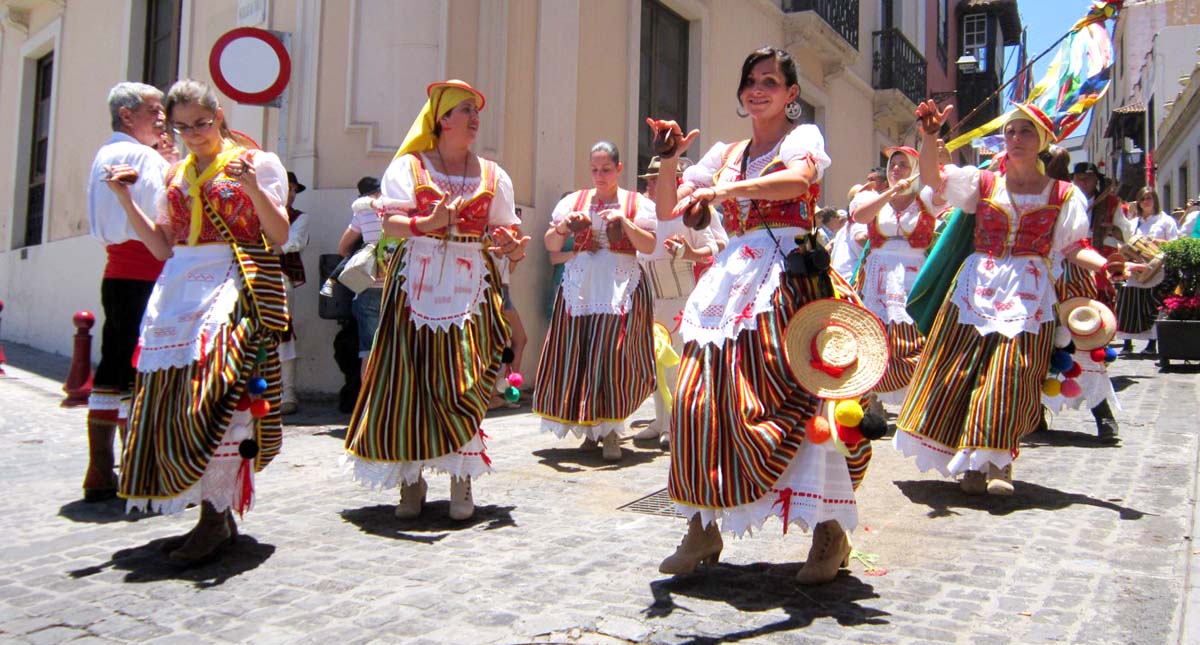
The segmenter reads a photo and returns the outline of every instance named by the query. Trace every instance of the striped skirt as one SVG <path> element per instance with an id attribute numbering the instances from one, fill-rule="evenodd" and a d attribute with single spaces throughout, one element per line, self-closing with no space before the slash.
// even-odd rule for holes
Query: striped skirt
<path id="1" fill-rule="evenodd" d="M 1117 289 L 1116 310 L 1118 333 L 1118 338 L 1127 339 L 1155 339 L 1155 321 L 1162 301 L 1154 288 L 1142 288 L 1130 286 L 1124 286 Z"/>
<path id="2" fill-rule="evenodd" d="M 567 311 L 560 288 L 538 366 L 532 412 L 542 418 L 542 429 L 563 437 L 569 432 L 597 440 L 612 432 L 622 432 L 625 421 L 656 388 L 653 343 L 653 302 L 649 281 L 643 276 L 632 296 L 628 313 L 624 315 L 597 314 L 572 317 Z"/>
<path id="3" fill-rule="evenodd" d="M 891 404 L 900 404 L 904 399 L 926 341 L 914 324 L 906 323 L 889 322 L 886 327 L 886 331 L 890 355 L 888 365 L 884 375 L 874 390 L 881 402 Z"/>
<path id="4" fill-rule="evenodd" d="M 462 326 L 452 325 L 444 331 L 412 323 L 400 271 L 407 250 L 403 242 L 390 261 L 381 304 L 379 325 L 367 365 L 364 380 L 347 432 L 343 464 L 353 468 L 355 479 L 371 487 L 390 488 L 403 483 L 416 483 L 424 467 L 463 479 L 491 472 L 481 427 L 510 334 L 509 326 L 501 314 L 501 292 L 499 278 L 489 253 L 481 253 L 488 266 L 487 285 L 479 311 Z"/>
<path id="5" fill-rule="evenodd" d="M 1017 456 L 1019 438 L 1035 429 L 1041 413 L 1041 384 L 1048 370 L 1053 343 L 1054 321 L 1043 322 L 1036 334 L 1022 332 L 1012 339 L 998 333 L 980 334 L 974 327 L 958 323 L 958 307 L 947 300 L 940 309 L 916 369 L 897 421 L 896 447 L 907 456 L 916 455 L 918 468 L 922 470 L 935 469 L 948 477 L 969 470 L 984 470 L 988 462 L 1002 468 Z"/>
<path id="6" fill-rule="evenodd" d="M 698 514 L 704 524 L 723 518 L 723 530 L 737 534 L 759 527 L 772 515 L 807 528 L 827 519 L 837 519 L 847 531 L 854 529 L 858 517 L 853 493 L 864 477 L 872 451 L 868 440 L 849 446 L 850 459 L 804 441 L 804 423 L 817 412 L 819 399 L 802 389 L 789 371 L 784 345 L 784 331 L 791 316 L 805 304 L 820 297 L 816 277 L 793 279 L 783 276 L 773 297 L 771 309 L 757 316 L 755 329 L 743 329 L 738 336 L 719 345 L 689 341 L 684 346 L 671 427 L 671 465 L 668 489 L 679 510 L 689 515 Z M 849 285 L 832 271 L 831 276 L 842 297 L 858 301 Z"/>
<path id="7" fill-rule="evenodd" d="M 234 505 L 241 492 L 236 473 L 242 462 L 237 448 L 242 439 L 255 438 L 260 448 L 253 469 L 260 472 L 279 452 L 281 439 L 278 333 L 267 330 L 255 320 L 248 290 L 243 288 L 228 321 L 211 340 L 201 359 L 182 367 L 170 367 L 137 374 L 127 442 L 121 465 L 120 496 L 128 500 L 128 507 L 173 514 L 203 500 L 212 503 L 219 511 Z M 257 375 L 266 379 L 269 387 L 262 396 L 270 403 L 270 412 L 259 420 L 251 418 L 248 411 L 235 409 L 245 393 L 247 380 L 254 375 L 257 367 Z M 266 348 L 266 362 L 256 365 L 256 356 L 260 347 Z"/>

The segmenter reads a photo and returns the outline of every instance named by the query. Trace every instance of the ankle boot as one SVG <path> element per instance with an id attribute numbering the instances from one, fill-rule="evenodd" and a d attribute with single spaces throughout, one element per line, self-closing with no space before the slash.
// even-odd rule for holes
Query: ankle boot
<path id="1" fill-rule="evenodd" d="M 412 519 L 419 516 L 426 498 L 427 490 L 427 482 L 421 477 L 413 484 L 403 483 L 401 489 L 401 497 L 394 513 L 397 519 Z"/>
<path id="2" fill-rule="evenodd" d="M 1121 354 L 1133 354 L 1133 345 L 1131 339 L 1125 339 L 1122 347 Z"/>
<path id="3" fill-rule="evenodd" d="M 233 540 L 235 533 L 230 527 L 233 522 L 231 509 L 219 513 L 209 501 L 202 501 L 199 522 L 190 533 L 182 546 L 169 554 L 170 559 L 179 562 L 191 564 L 197 563 L 213 555 Z"/>
<path id="4" fill-rule="evenodd" d="M 620 435 L 615 431 L 613 431 L 603 437 L 602 457 L 606 461 L 620 461 L 622 458 L 622 450 L 620 444 Z"/>
<path id="5" fill-rule="evenodd" d="M 983 471 L 967 470 L 960 481 L 960 487 L 963 492 L 972 495 L 983 495 L 987 490 L 987 482 Z"/>
<path id="6" fill-rule="evenodd" d="M 1148 342 L 1143 353 L 1146 354 L 1157 354 L 1157 343 L 1155 339 L 1148 340 Z"/>
<path id="7" fill-rule="evenodd" d="M 829 520 L 817 524 L 813 532 L 813 543 L 804 565 L 797 574 L 796 579 L 799 584 L 808 585 L 828 583 L 835 579 L 839 570 L 848 566 L 851 547 L 848 537 L 836 520 Z"/>
<path id="8" fill-rule="evenodd" d="M 579 447 L 580 450 L 593 450 L 599 446 L 598 442 L 590 437 L 585 437 L 583 441 Z"/>
<path id="9" fill-rule="evenodd" d="M 660 563 L 659 570 L 662 574 L 677 575 L 692 573 L 701 562 L 710 566 L 714 565 L 718 562 L 723 543 L 715 520 L 706 527 L 701 527 L 701 520 L 698 514 L 692 516 L 688 524 L 688 530 L 675 552 Z"/>
<path id="10" fill-rule="evenodd" d="M 475 509 L 473 499 L 471 480 L 469 477 L 461 478 L 451 477 L 451 497 L 449 513 L 450 518 L 456 520 L 465 520 L 472 517 Z"/>
<path id="11" fill-rule="evenodd" d="M 993 464 L 989 464 L 989 469 L 987 487 L 987 492 L 989 495 L 1010 496 L 1014 493 L 1014 488 L 1012 482 L 1012 465 L 1011 463 L 1002 468 L 998 468 Z"/>
<path id="12" fill-rule="evenodd" d="M 1119 432 L 1119 426 L 1106 399 L 1098 405 L 1091 409 L 1097 426 L 1099 442 L 1106 444 L 1114 444 L 1119 442 L 1118 434 Z"/>
<path id="13" fill-rule="evenodd" d="M 198 527 L 194 527 L 185 534 L 166 538 L 163 542 L 160 548 L 163 554 L 168 554 L 182 547 L 191 537 Z M 238 533 L 237 527 L 233 517 L 232 512 L 226 512 L 225 517 L 230 533 L 229 544 L 235 543 Z"/>
<path id="14" fill-rule="evenodd" d="M 115 426 L 110 422 L 104 421 L 88 420 L 89 462 L 83 484 L 84 502 L 98 502 L 114 498 L 116 496 L 118 480 L 114 470 L 115 462 L 113 448 Z"/>

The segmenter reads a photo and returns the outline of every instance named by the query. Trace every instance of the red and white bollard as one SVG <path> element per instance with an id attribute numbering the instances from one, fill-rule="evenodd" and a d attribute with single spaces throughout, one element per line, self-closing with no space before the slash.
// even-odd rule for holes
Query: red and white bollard
<path id="1" fill-rule="evenodd" d="M 70 369 L 63 389 L 68 395 L 61 403 L 61 407 L 72 407 L 87 405 L 92 388 L 91 349 L 92 338 L 90 332 L 95 323 L 95 316 L 89 311 L 79 311 L 73 317 L 73 323 L 77 330 L 74 339 L 74 346 Z"/>
<path id="2" fill-rule="evenodd" d="M 2 342 L 0 342 L 0 376 L 5 376 L 3 365 L 6 360 Z M 4 306 L 3 300 L 0 300 L 0 313 L 2 313 Z"/>

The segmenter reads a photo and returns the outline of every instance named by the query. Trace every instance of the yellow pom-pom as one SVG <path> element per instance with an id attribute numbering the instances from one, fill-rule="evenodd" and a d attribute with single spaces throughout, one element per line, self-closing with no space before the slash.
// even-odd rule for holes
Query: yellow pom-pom
<path id="1" fill-rule="evenodd" d="M 1042 390 L 1045 395 L 1049 397 L 1053 397 L 1057 396 L 1061 393 L 1062 385 L 1058 379 L 1054 378 L 1047 378 L 1043 383 Z"/>
<path id="2" fill-rule="evenodd" d="M 864 414 L 862 407 L 857 401 L 851 400 L 844 400 L 838 402 L 835 409 L 835 419 L 840 425 L 848 427 L 857 427 L 860 423 Z"/>

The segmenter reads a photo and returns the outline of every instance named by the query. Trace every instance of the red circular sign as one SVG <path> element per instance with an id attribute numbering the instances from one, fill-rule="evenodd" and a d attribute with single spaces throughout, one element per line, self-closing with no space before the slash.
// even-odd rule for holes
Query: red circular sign
<path id="1" fill-rule="evenodd" d="M 242 27 L 231 30 L 220 37 L 211 50 L 209 60 L 210 73 L 216 86 L 226 95 L 240 103 L 251 104 L 269 103 L 282 93 L 290 79 L 291 67 L 290 57 L 280 39 L 269 31 L 251 27 Z M 254 51 L 254 55 L 222 60 L 227 53 L 239 54 Z M 262 81 L 264 74 L 268 77 L 266 81 Z"/>

